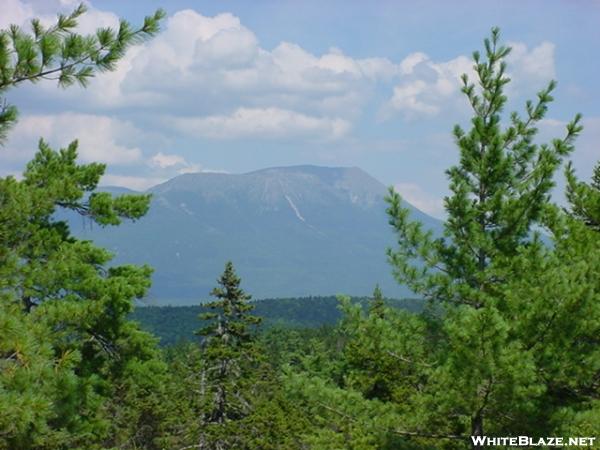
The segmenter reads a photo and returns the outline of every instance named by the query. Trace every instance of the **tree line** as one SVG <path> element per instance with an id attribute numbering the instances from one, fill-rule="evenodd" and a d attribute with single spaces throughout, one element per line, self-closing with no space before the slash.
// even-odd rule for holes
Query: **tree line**
<path id="1" fill-rule="evenodd" d="M 339 299 L 335 296 L 311 296 L 295 298 L 276 298 L 253 300 L 254 314 L 262 318 L 260 333 L 266 332 L 272 328 L 285 328 L 302 329 L 334 326 L 343 316 L 342 312 L 339 307 Z M 149 331 L 160 339 L 160 345 L 164 347 L 176 345 L 188 341 L 201 339 L 193 333 L 203 322 L 198 320 L 199 315 L 207 311 L 205 303 L 193 306 L 145 306 L 135 308 L 129 317 L 132 321 L 137 321 L 143 329 Z M 388 307 L 401 308 L 417 313 L 423 311 L 423 302 L 419 299 L 404 299 L 384 298 Z M 360 304 L 363 309 L 368 309 L 371 297 L 352 297 L 351 302 Z"/>
<path id="2" fill-rule="evenodd" d="M 423 299 L 419 313 L 391 307 L 376 288 L 367 309 L 346 298 L 339 299 L 343 317 L 335 327 L 308 330 L 271 328 L 261 332 L 260 320 L 231 263 L 227 264 L 197 327 L 198 340 L 161 350 L 156 338 L 129 319 L 136 299 L 142 299 L 150 286 L 150 266 L 109 266 L 111 253 L 72 235 L 67 224 L 54 217 L 58 208 L 71 210 L 102 226 L 118 226 L 122 220 L 137 220 L 147 212 L 151 197 L 95 192 L 106 166 L 78 163 L 77 142 L 56 151 L 43 140 L 20 178 L 0 177 L 0 449 L 430 449 L 482 448 L 470 436 L 593 436 L 600 428 L 600 164 L 589 184 L 578 179 L 569 159 L 581 129 L 579 114 L 567 124 L 564 136 L 539 144 L 536 131 L 552 100 L 553 82 L 525 105 L 524 112 L 505 115 L 508 47 L 501 44 L 499 30 L 493 28 L 481 51 L 473 54 L 474 79 L 463 76 L 462 90 L 474 114 L 467 130 L 456 125 L 453 132 L 460 158 L 447 172 L 451 194 L 444 200 L 447 214 L 444 236 L 436 238 L 411 218 L 398 193 L 391 189 L 387 197 L 389 222 L 397 237 L 397 245 L 387 253 L 395 277 Z M 71 15 L 61 15 L 50 28 L 33 19 L 30 32 L 14 26 L 0 32 L 0 95 L 24 83 L 50 78 L 65 87 L 75 83 L 85 85 L 95 73 L 112 70 L 131 45 L 157 34 L 165 13 L 159 10 L 136 28 L 122 20 L 118 29 L 104 28 L 87 37 L 74 31 L 86 7 L 80 6 Z M 0 114 L 0 135 L 4 140 L 19 116 L 16 108 L 4 102 Z M 550 193 L 563 165 L 568 206 L 558 207 Z M 552 242 L 544 242 L 542 230 Z"/>

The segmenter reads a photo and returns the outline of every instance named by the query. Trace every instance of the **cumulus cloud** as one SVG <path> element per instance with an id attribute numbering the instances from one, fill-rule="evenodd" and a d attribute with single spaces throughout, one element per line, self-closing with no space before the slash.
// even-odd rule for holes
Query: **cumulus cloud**
<path id="1" fill-rule="evenodd" d="M 428 96 L 433 96 L 432 87 L 422 80 L 416 80 L 402 85 L 396 86 L 393 91 L 393 95 L 390 101 L 390 105 L 395 109 L 403 112 L 407 115 L 419 114 L 431 116 L 436 116 L 440 109 L 439 105 L 432 101 L 428 101 L 424 98 Z"/>
<path id="2" fill-rule="evenodd" d="M 471 59 L 463 55 L 444 62 L 436 62 L 424 53 L 418 52 L 409 55 L 399 63 L 401 73 L 400 81 L 393 89 L 392 95 L 382 111 L 384 117 L 388 117 L 395 112 L 403 114 L 405 118 L 433 117 L 448 109 L 460 107 L 465 102 L 459 95 L 462 84 L 460 78 L 463 73 L 467 74 L 472 81 L 476 80 Z M 509 86 L 513 94 L 519 94 L 524 90 L 527 94 L 538 89 L 555 77 L 554 44 L 546 41 L 530 49 L 526 44 L 513 42 L 508 44 L 513 48 L 507 60 L 509 67 L 509 75 L 513 81 Z"/>
<path id="3" fill-rule="evenodd" d="M 75 139 L 79 140 L 79 154 L 82 161 L 87 162 L 101 162 L 113 165 L 129 165 L 137 163 L 142 159 L 142 152 L 135 142 L 144 133 L 129 122 L 105 116 L 75 113 L 64 113 L 55 115 L 32 115 L 23 117 L 9 136 L 9 142 L 0 154 L 0 158 L 16 161 L 24 161 L 31 158 L 37 149 L 37 141 L 42 137 L 56 148 L 66 146 Z"/>
<path id="4" fill-rule="evenodd" d="M 112 79 L 113 87 L 109 90 L 117 102 L 140 103 L 147 98 L 185 114 L 198 113 L 225 113 L 237 107 L 254 108 L 276 108 L 292 110 L 302 114 L 325 115 L 347 118 L 358 113 L 362 104 L 368 99 L 367 93 L 377 81 L 390 79 L 399 73 L 399 67 L 386 58 L 354 59 L 335 47 L 321 55 L 314 55 L 293 42 L 282 42 L 271 50 L 261 47 L 255 34 L 241 23 L 238 17 L 228 13 L 207 17 L 192 10 L 184 10 L 176 13 L 168 19 L 163 33 L 139 49 Z"/>
<path id="5" fill-rule="evenodd" d="M 2 13 L 0 16 L 0 28 L 5 29 L 13 24 L 20 25 L 25 24 L 30 18 L 34 17 L 33 7 L 29 4 L 24 3 L 19 0 L 4 0 L 2 7 Z"/>
<path id="6" fill-rule="evenodd" d="M 35 87 L 41 102 L 60 101 L 62 106 L 87 113 L 114 113 L 125 109 L 129 112 L 163 115 L 166 109 L 171 119 L 167 122 L 188 135 L 212 139 L 268 138 L 335 139 L 347 135 L 370 102 L 378 101 L 382 91 L 387 93 L 380 110 L 380 117 L 385 119 L 399 115 L 406 119 L 437 117 L 443 112 L 466 108 L 464 100 L 459 94 L 461 73 L 472 73 L 472 61 L 464 55 L 440 62 L 421 52 L 411 53 L 398 63 L 383 57 L 353 58 L 334 46 L 321 54 L 313 54 L 294 42 L 282 42 L 272 48 L 264 48 L 255 33 L 230 12 L 207 17 L 190 8 L 176 12 L 166 20 L 163 32 L 146 43 L 131 48 L 120 62 L 116 71 L 105 73 L 93 80 L 88 90 L 72 89 L 59 92 L 54 83 L 41 83 Z M 554 45 L 548 42 L 532 47 L 514 42 L 510 61 L 515 90 L 554 77 Z M 38 0 L 28 3 L 17 0 L 8 0 L 10 13 L 2 17 L 0 21 L 22 23 L 32 16 L 41 16 L 48 21 L 54 16 L 51 11 L 70 11 L 75 5 L 74 0 Z M 91 32 L 98 26 L 117 26 L 118 16 L 89 3 L 90 11 L 81 18 L 80 31 Z M 19 91 L 31 98 L 33 90 L 29 87 Z"/>
<path id="7" fill-rule="evenodd" d="M 172 169 L 176 169 L 176 174 L 193 173 L 202 171 L 201 165 L 188 162 L 184 157 L 174 154 L 165 154 L 161 152 L 158 152 L 149 159 L 148 164 L 152 167 L 161 170 L 165 170 L 170 173 L 172 173 Z"/>
<path id="8" fill-rule="evenodd" d="M 157 185 L 167 181 L 167 178 L 153 177 L 130 176 L 124 175 L 106 174 L 102 179 L 100 184 L 103 186 L 112 186 L 125 187 L 137 191 L 143 191 Z"/>
<path id="9" fill-rule="evenodd" d="M 344 136 L 350 129 L 350 123 L 339 118 L 315 117 L 306 115 L 292 111 L 276 108 L 239 108 L 230 114 L 204 117 L 170 118 L 170 120 L 176 128 L 183 132 L 199 137 L 206 137 L 216 139 L 232 139 L 248 137 L 278 138 L 302 136 L 325 139 L 335 139 Z"/>
<path id="10" fill-rule="evenodd" d="M 84 91 L 71 90 L 60 93 L 61 99 L 68 98 L 73 102 L 78 101 L 78 108 L 115 108 L 124 107 L 163 108 L 167 106 L 173 111 L 184 115 L 225 113 L 238 107 L 255 108 L 282 108 L 305 114 L 334 116 L 347 119 L 358 114 L 362 106 L 369 98 L 369 93 L 377 82 L 390 80 L 400 72 L 400 68 L 388 59 L 378 57 L 358 59 L 344 54 L 340 49 L 332 48 L 323 54 L 316 56 L 294 43 L 282 42 L 272 49 L 262 48 L 255 34 L 241 23 L 239 18 L 229 13 L 208 17 L 191 10 L 181 10 L 169 17 L 162 33 L 148 42 L 130 50 L 114 72 L 106 73 L 92 81 L 90 88 Z M 116 25 L 116 15 L 91 7 L 88 22 L 103 26 Z M 53 84 L 41 85 L 44 95 L 56 98 L 58 94 Z M 32 10 L 21 15 L 33 14 Z"/>
<path id="11" fill-rule="evenodd" d="M 555 60 L 554 56 L 555 50 L 555 45 L 550 42 L 544 42 L 530 49 L 527 45 L 517 42 L 509 42 L 508 44 L 512 49 L 507 59 L 508 66 L 508 74 L 511 78 L 512 82 L 509 86 L 517 92 L 523 89 L 540 89 L 546 85 L 549 81 L 556 78 Z M 527 92 L 530 96 L 533 93 Z"/>
<path id="12" fill-rule="evenodd" d="M 160 152 L 150 157 L 150 165 L 156 167 L 162 168 L 166 168 L 178 165 L 185 164 L 185 160 L 182 156 L 171 154 L 165 154 Z"/>
<path id="13" fill-rule="evenodd" d="M 436 62 L 424 53 L 418 52 L 409 55 L 399 63 L 401 71 L 400 83 L 393 87 L 393 94 L 382 110 L 383 117 L 389 117 L 395 113 L 401 113 L 405 118 L 430 117 L 438 115 L 443 109 L 453 105 L 457 100 L 457 94 L 460 88 L 460 77 L 463 73 L 472 74 L 472 62 L 464 55 L 445 62 Z"/>

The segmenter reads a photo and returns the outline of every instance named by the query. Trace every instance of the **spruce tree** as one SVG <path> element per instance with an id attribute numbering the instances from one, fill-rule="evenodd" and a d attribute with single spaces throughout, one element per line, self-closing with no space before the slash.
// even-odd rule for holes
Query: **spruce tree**
<path id="1" fill-rule="evenodd" d="M 209 323 L 196 333 L 202 337 L 202 370 L 200 381 L 201 410 L 200 415 L 200 448 L 220 450 L 237 445 L 242 438 L 235 430 L 235 422 L 239 422 L 250 414 L 252 410 L 253 385 L 257 380 L 252 378 L 256 371 L 260 358 L 253 335 L 253 328 L 259 324 L 261 319 L 251 314 L 255 306 L 248 302 L 252 298 L 240 288 L 241 279 L 236 275 L 232 262 L 227 262 L 223 273 L 218 280 L 219 285 L 210 292 L 217 299 L 204 305 L 212 311 L 201 314 L 200 318 Z"/>
<path id="2" fill-rule="evenodd" d="M 371 298 L 369 302 L 369 314 L 382 318 L 384 317 L 384 313 L 385 303 L 383 295 L 381 290 L 378 284 L 377 284 L 374 290 Z"/>

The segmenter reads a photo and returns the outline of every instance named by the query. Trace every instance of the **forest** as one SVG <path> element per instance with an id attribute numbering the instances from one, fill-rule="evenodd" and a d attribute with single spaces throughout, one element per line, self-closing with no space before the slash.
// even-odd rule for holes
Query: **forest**
<path id="1" fill-rule="evenodd" d="M 78 141 L 57 150 L 41 138 L 38 150 L 21 175 L 0 178 L 0 450 L 106 449 L 185 450 L 265 449 L 446 450 L 492 447 L 471 438 L 488 436 L 595 437 L 600 429 L 600 163 L 591 180 L 580 180 L 569 161 L 583 128 L 578 113 L 567 125 L 562 136 L 539 143 L 538 128 L 552 101 L 553 81 L 518 112 L 506 113 L 510 46 L 505 45 L 498 29 L 494 27 L 472 59 L 475 78 L 463 75 L 461 90 L 473 116 L 467 129 L 457 125 L 452 131 L 459 162 L 446 170 L 450 194 L 445 200 L 444 236 L 438 238 L 411 217 L 399 193 L 391 187 L 387 196 L 387 216 L 397 242 L 386 253 L 396 281 L 411 288 L 415 299 L 388 300 L 376 285 L 370 298 L 355 299 L 348 297 L 252 301 L 231 261 L 216 275 L 211 301 L 195 308 L 136 308 L 150 287 L 151 266 L 111 265 L 112 253 L 72 234 L 67 223 L 56 218 L 57 210 L 69 210 L 102 227 L 117 227 L 124 221 L 140 219 L 149 209 L 150 195 L 114 195 L 96 190 L 107 166 L 80 162 Z M 0 94 L 49 78 L 65 89 L 112 71 L 133 45 L 158 35 L 166 14 L 160 9 L 135 27 L 123 19 L 117 29 L 100 27 L 93 35 L 79 35 L 75 28 L 87 10 L 83 4 L 48 27 L 33 19 L 30 30 L 14 26 L 0 32 Z M 4 101 L 0 111 L 0 139 L 3 144 L 18 120 L 18 107 Z M 565 179 L 566 205 L 557 204 L 552 193 L 558 177 Z"/>
<path id="2" fill-rule="evenodd" d="M 254 308 L 253 314 L 261 317 L 261 329 L 279 328 L 290 329 L 309 329 L 333 326 L 343 317 L 337 297 L 333 296 L 319 297 L 286 298 L 264 299 L 252 301 Z M 199 316 L 209 310 L 202 304 L 195 306 L 148 306 L 135 308 L 130 316 L 131 320 L 138 322 L 143 329 L 150 332 L 160 339 L 160 346 L 170 346 L 185 341 L 195 340 L 194 331 L 202 325 Z M 388 307 L 405 309 L 417 313 L 423 310 L 423 302 L 419 299 L 400 299 L 382 298 Z M 351 302 L 359 305 L 364 311 L 368 310 L 372 298 L 362 297 L 352 297 Z"/>

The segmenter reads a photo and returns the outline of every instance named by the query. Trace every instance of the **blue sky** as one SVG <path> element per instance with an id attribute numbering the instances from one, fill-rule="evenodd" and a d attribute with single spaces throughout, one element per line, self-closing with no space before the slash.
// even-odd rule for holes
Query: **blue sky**
<path id="1" fill-rule="evenodd" d="M 413 204 L 432 215 L 442 216 L 442 199 L 448 190 L 444 170 L 458 159 L 450 132 L 455 123 L 468 123 L 469 109 L 459 91 L 459 75 L 471 69 L 470 56 L 495 24 L 501 27 L 504 41 L 514 47 L 508 69 L 514 81 L 509 87 L 510 109 L 518 109 L 551 79 L 559 80 L 554 103 L 540 129 L 541 140 L 562 135 L 565 122 L 578 112 L 583 113 L 585 129 L 572 160 L 582 177 L 589 177 L 594 162 L 600 159 L 600 25 L 600 1 L 422 1 L 418 2 L 306 1 L 97 1 L 89 2 L 90 11 L 81 23 L 82 32 L 113 24 L 122 16 L 135 24 L 159 6 L 168 12 L 162 35 L 131 50 L 116 72 L 99 75 L 86 90 L 77 88 L 61 91 L 49 82 L 10 91 L 7 99 L 21 107 L 21 120 L 0 155 L 0 174 L 19 173 L 34 151 L 37 138 L 44 137 L 57 147 L 79 137 L 82 160 L 100 160 L 110 165 L 105 183 L 142 189 L 184 172 L 203 171 L 245 172 L 271 166 L 302 164 L 360 167 L 387 185 L 393 185 Z M 4 0 L 0 27 L 23 22 L 35 15 L 50 21 L 57 10 L 68 11 L 77 3 L 70 0 Z"/>

